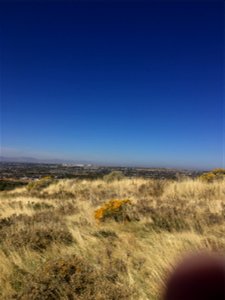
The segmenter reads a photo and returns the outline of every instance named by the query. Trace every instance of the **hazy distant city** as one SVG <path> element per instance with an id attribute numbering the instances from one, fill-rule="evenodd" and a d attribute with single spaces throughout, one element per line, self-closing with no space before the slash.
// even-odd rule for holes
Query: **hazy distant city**
<path id="1" fill-rule="evenodd" d="M 48 176 L 50 175 L 57 179 L 69 178 L 92 179 L 101 178 L 105 175 L 115 170 L 117 171 L 121 171 L 125 176 L 130 177 L 155 178 L 158 179 L 176 179 L 181 176 L 188 176 L 193 178 L 201 174 L 204 171 L 192 170 L 187 170 L 168 168 L 153 168 L 117 166 L 100 166 L 95 164 L 73 163 L 40 163 L 20 162 L 0 161 L 0 167 L 1 171 L 0 178 L 1 180 L 8 179 L 15 179 L 25 181 L 33 179 L 38 179 L 44 176 Z"/>

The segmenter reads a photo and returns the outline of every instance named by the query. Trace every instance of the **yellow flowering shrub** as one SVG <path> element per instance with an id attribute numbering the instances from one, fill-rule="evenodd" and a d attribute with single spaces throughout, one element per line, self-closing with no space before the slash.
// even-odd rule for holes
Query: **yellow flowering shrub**
<path id="1" fill-rule="evenodd" d="M 213 174 L 218 175 L 225 175 L 225 169 L 223 168 L 215 168 L 217 169 L 213 169 L 212 172 Z"/>
<path id="2" fill-rule="evenodd" d="M 212 172 L 203 173 L 199 178 L 204 181 L 209 182 L 213 182 L 214 180 L 225 179 L 225 169 L 221 168 L 218 168 L 211 171 Z"/>
<path id="3" fill-rule="evenodd" d="M 212 182 L 216 179 L 216 175 L 210 172 L 208 173 L 203 173 L 199 178 L 203 181 L 208 182 Z"/>
<path id="4" fill-rule="evenodd" d="M 107 219 L 112 219 L 119 222 L 119 221 L 130 220 L 130 212 L 132 209 L 132 204 L 130 200 L 128 199 L 121 200 L 117 199 L 113 199 L 115 200 L 111 200 L 103 204 L 101 207 L 96 210 L 95 211 L 95 219 L 99 221 L 104 221 Z"/>

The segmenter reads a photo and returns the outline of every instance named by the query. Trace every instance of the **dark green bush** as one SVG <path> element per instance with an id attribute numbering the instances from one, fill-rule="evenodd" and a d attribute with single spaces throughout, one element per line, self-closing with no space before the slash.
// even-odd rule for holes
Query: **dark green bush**
<path id="1" fill-rule="evenodd" d="M 0 180 L 0 191 L 7 191 L 12 190 L 19 187 L 25 186 L 27 183 L 22 181 L 10 180 L 2 179 L 4 180 Z"/>

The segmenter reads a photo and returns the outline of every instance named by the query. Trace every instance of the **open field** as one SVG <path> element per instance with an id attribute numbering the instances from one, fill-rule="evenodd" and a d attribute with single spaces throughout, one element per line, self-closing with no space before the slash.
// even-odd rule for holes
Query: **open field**
<path id="1" fill-rule="evenodd" d="M 225 180 L 223 179 L 209 183 L 196 179 L 183 179 L 179 181 L 143 179 L 124 179 L 112 181 L 100 180 L 54 180 L 49 178 L 11 191 L 1 192 L 0 209 L 0 299 L 11 299 L 37 300 L 46 299 L 88 299 L 92 300 L 115 299 L 160 299 L 168 274 L 185 253 L 204 249 L 225 252 Z"/>

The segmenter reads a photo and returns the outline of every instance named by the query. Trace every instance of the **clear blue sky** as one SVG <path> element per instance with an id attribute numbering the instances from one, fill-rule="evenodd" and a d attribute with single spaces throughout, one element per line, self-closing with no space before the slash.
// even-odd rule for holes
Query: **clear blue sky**
<path id="1" fill-rule="evenodd" d="M 207 168 L 224 166 L 223 158 L 225 149 L 223 145 L 224 129 L 224 1 L 132 1 L 100 1 L 96 2 L 38 1 L 20 2 L 0 1 L 1 39 L 1 136 L 2 154 L 10 156 L 33 156 L 38 157 L 92 160 L 98 162 L 167 167 L 186 167 Z"/>

